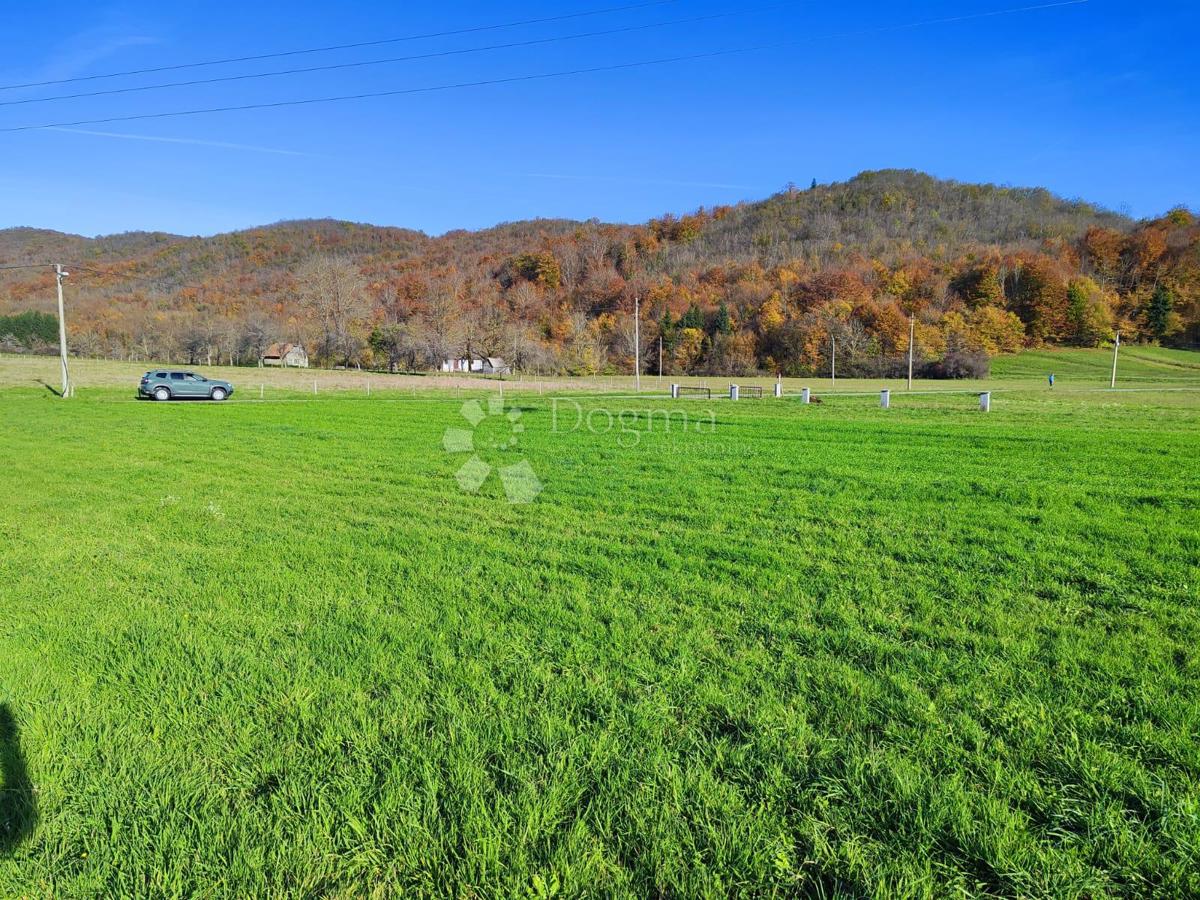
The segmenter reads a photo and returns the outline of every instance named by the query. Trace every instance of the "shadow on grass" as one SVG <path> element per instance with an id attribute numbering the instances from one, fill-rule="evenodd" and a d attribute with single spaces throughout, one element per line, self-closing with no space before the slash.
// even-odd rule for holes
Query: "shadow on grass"
<path id="1" fill-rule="evenodd" d="M 32 784 L 28 776 L 25 759 L 20 746 L 19 731 L 8 704 L 0 703 L 0 855 L 14 851 L 20 843 L 32 833 L 37 817 L 37 813 Z"/>
<path id="2" fill-rule="evenodd" d="M 58 397 L 61 397 L 62 395 L 61 391 L 57 390 L 49 384 L 44 381 L 40 379 L 37 379 L 37 383 L 45 387 L 49 392 Z"/>

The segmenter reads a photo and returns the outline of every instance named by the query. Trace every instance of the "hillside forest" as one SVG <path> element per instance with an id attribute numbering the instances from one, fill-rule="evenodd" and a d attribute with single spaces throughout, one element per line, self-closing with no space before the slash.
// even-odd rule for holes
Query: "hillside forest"
<path id="1" fill-rule="evenodd" d="M 210 237 L 139 233 L 90 238 L 27 228 L 0 230 L 0 266 L 41 266 L 0 269 L 0 352 L 56 352 L 54 261 L 67 263 L 69 345 L 75 354 L 123 359 L 255 365 L 266 347 L 280 341 L 303 343 L 316 363 L 408 371 L 436 368 L 446 357 L 501 356 L 518 371 L 584 375 L 633 371 L 635 299 L 639 301 L 643 370 L 667 374 L 827 373 L 835 340 L 839 375 L 896 375 L 906 363 L 911 318 L 920 373 L 948 377 L 985 374 L 990 356 L 1029 347 L 1104 345 L 1119 331 L 1123 341 L 1200 346 L 1200 222 L 1184 207 L 1143 222 L 1041 190 L 942 181 L 913 171 L 866 172 L 844 183 L 788 188 L 765 200 L 665 216 L 637 226 L 542 219 L 432 237 L 415 231 L 326 220 L 290 222 Z"/>

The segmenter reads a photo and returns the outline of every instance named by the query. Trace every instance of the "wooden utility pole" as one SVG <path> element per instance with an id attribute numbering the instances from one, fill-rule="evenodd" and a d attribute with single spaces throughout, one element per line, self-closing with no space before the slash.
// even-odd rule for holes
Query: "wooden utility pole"
<path id="1" fill-rule="evenodd" d="M 640 392 L 640 297 L 635 294 L 635 319 L 634 323 L 635 329 L 635 392 Z"/>
<path id="2" fill-rule="evenodd" d="M 1120 335 L 1119 330 L 1116 333 L 1113 351 L 1112 369 L 1110 383 L 1110 388 L 1115 388 L 1116 383 L 1118 354 L 1120 345 Z"/>
<path id="3" fill-rule="evenodd" d="M 61 369 L 61 376 L 62 384 L 61 397 L 66 398 L 72 396 L 73 390 L 70 380 L 68 362 L 68 350 L 66 333 L 63 288 L 63 280 L 70 275 L 61 264 L 55 264 L 54 268 L 56 277 Z"/>
<path id="4" fill-rule="evenodd" d="M 907 388 L 910 392 L 912 389 L 914 340 L 915 328 L 915 317 L 910 316 L 910 329 L 908 355 Z"/>

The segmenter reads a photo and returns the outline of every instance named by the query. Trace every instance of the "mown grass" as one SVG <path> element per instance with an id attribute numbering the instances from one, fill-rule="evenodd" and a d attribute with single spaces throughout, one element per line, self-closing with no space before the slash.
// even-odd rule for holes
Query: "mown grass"
<path id="1" fill-rule="evenodd" d="M 327 394 L 373 394 L 417 396 L 428 393 L 453 393 L 474 390 L 498 390 L 501 381 L 519 390 L 542 394 L 634 392 L 635 381 L 632 375 L 548 376 L 520 373 L 503 376 L 459 376 L 442 373 L 389 373 L 352 370 L 297 369 L 188 365 L 177 362 L 168 368 L 192 369 L 213 378 L 229 380 L 236 385 L 235 401 L 289 398 Z M 1054 372 L 1057 390 L 1098 390 L 1109 388 L 1112 349 L 1053 349 L 1025 351 L 992 359 L 990 378 L 945 380 L 915 378 L 913 387 L 918 391 L 1035 390 L 1047 388 L 1047 375 Z M 1118 388 L 1200 386 L 1200 353 L 1128 344 L 1121 349 Z M 139 377 L 150 368 L 163 368 L 162 364 L 72 358 L 71 373 L 79 398 L 100 399 L 117 387 L 133 395 Z M 0 354 L 0 388 L 40 388 L 50 393 L 62 383 L 58 357 Z M 804 386 L 821 393 L 873 392 L 885 387 L 897 391 L 907 388 L 905 378 L 829 378 L 827 374 L 783 378 L 785 394 L 798 394 Z M 646 373 L 641 380 L 644 393 L 668 394 L 671 382 L 710 387 L 715 395 L 726 396 L 730 382 L 771 388 L 777 379 L 771 376 L 658 376 Z"/>
<path id="2" fill-rule="evenodd" d="M 994 358 L 992 362 L 992 376 L 999 380 L 1045 378 L 1052 372 L 1060 384 L 1087 384 L 1108 386 L 1113 362 L 1113 349 L 1084 349 L 1028 351 Z M 1195 386 L 1200 385 L 1200 354 L 1189 351 L 1131 344 L 1120 347 L 1118 355 L 1118 386 L 1127 382 L 1144 383 L 1157 383 Z"/>
<path id="3" fill-rule="evenodd" d="M 464 457 L 442 451 L 444 430 L 464 425 L 458 399 L 333 397 L 288 403 L 138 404 L 111 390 L 66 403 L 34 389 L 0 391 L 0 708 L 9 710 L 0 824 L 0 896 L 760 896 L 823 895 L 1190 896 L 1200 893 L 1200 533 L 1199 394 L 1005 392 L 983 416 L 970 396 L 895 396 L 887 413 L 870 397 L 829 397 L 820 405 L 581 398 L 554 408 L 548 397 L 509 394 L 524 427 L 516 446 L 481 454 L 497 466 L 528 459 L 545 488 L 533 504 L 509 505 L 494 475 L 477 494 L 463 493 L 454 477 Z M 687 409 L 691 427 L 666 430 L 650 409 Z M 577 401 L 599 431 L 571 430 Z M 606 414 L 624 411 L 624 424 L 605 432 Z"/>

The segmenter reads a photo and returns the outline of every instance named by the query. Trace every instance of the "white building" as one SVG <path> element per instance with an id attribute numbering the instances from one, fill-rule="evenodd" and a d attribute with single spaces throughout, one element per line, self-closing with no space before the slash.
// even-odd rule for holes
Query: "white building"
<path id="1" fill-rule="evenodd" d="M 496 357 L 479 357 L 473 355 L 469 357 L 452 358 L 444 360 L 441 365 L 441 372 L 493 374 L 508 374 L 511 370 L 502 358 Z"/>

